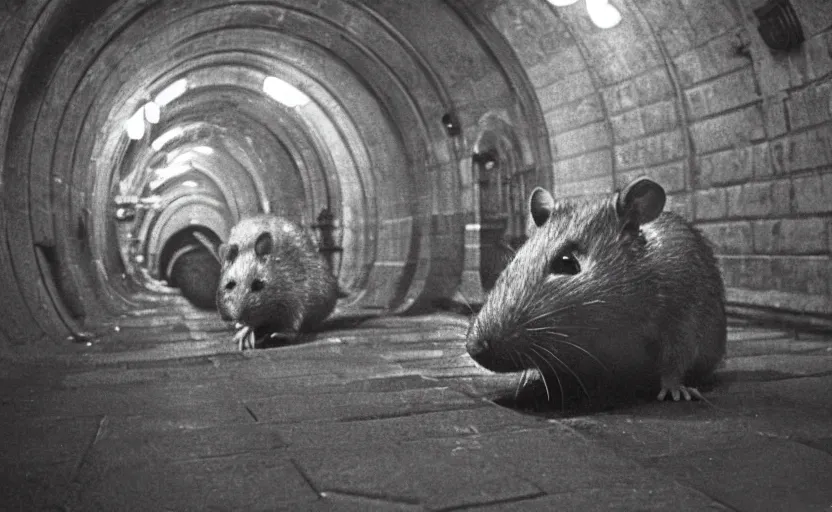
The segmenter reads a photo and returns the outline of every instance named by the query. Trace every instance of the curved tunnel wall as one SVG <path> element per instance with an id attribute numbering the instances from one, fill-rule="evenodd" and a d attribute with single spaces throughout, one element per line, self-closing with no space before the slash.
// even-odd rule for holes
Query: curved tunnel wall
<path id="1" fill-rule="evenodd" d="M 728 304 L 737 312 L 759 311 L 773 317 L 784 311 L 830 327 L 832 320 L 832 162 L 832 116 L 830 80 L 832 73 L 832 4 L 815 0 L 790 0 L 807 40 L 791 51 L 772 50 L 763 42 L 754 10 L 766 3 L 762 0 L 714 0 L 698 2 L 620 0 L 611 2 L 622 14 L 621 24 L 605 31 L 593 26 L 582 3 L 554 9 L 544 2 L 523 3 L 497 0 L 488 3 L 484 14 L 511 44 L 535 87 L 544 113 L 555 161 L 551 170 L 555 194 L 561 197 L 591 197 L 612 192 L 637 175 L 645 174 L 661 182 L 669 193 L 669 207 L 693 221 L 714 242 L 726 284 Z"/>
<path id="2" fill-rule="evenodd" d="M 4 48 L 12 48 L 3 62 L 2 141 L 3 247 L 2 305 L 11 314 L 2 334 L 16 344 L 111 326 L 131 310 L 165 303 L 141 277 L 160 278 L 156 265 L 166 239 L 186 227 L 207 228 L 219 236 L 240 217 L 256 211 L 275 211 L 296 218 L 314 234 L 318 213 L 327 208 L 335 218 L 336 243 L 343 247 L 336 270 L 346 297 L 338 303 L 342 310 L 417 311 L 455 293 L 465 271 L 465 226 L 478 220 L 469 157 L 479 118 L 490 112 L 534 135 L 526 163 L 545 179 L 549 147 L 538 147 L 544 129 L 526 78 L 511 51 L 495 57 L 469 12 L 437 1 L 404 9 L 399 2 L 193 2 L 170 0 L 161 2 L 44 0 L 6 4 L 0 14 Z M 266 95 L 265 81 L 274 75 L 308 98 L 296 106 Z M 174 98 L 161 99 L 168 89 L 186 83 Z M 517 83 L 525 88 L 525 100 L 516 100 Z M 460 131 L 449 130 L 444 120 L 453 119 Z"/>
<path id="3" fill-rule="evenodd" d="M 830 275 L 832 159 L 828 152 L 830 123 L 830 8 L 819 1 L 793 0 L 808 40 L 794 52 L 773 52 L 760 40 L 753 11 L 762 0 L 714 0 L 707 3 L 612 0 L 623 21 L 606 31 L 591 24 L 583 3 L 557 8 L 545 2 L 451 0 L 406 4 L 392 1 L 244 2 L 13 0 L 0 7 L 0 184 L 2 188 L 0 305 L 7 316 L 1 334 L 16 344 L 114 324 L 118 316 L 149 301 L 127 274 L 113 212 L 119 185 L 141 194 L 151 177 L 147 169 L 160 163 L 147 146 L 172 127 L 194 125 L 163 145 L 169 155 L 205 145 L 222 156 L 194 162 L 192 175 L 213 215 L 232 221 L 245 212 L 270 210 L 296 216 L 312 232 L 319 211 L 331 208 L 340 245 L 339 281 L 349 295 L 340 307 L 378 311 L 417 311 L 459 291 L 477 301 L 481 296 L 479 245 L 488 221 L 480 186 L 490 178 L 472 156 L 492 145 L 512 154 L 499 155 L 501 210 L 492 218 L 506 218 L 504 237 L 517 236 L 529 186 L 550 186 L 558 197 L 589 197 L 609 193 L 639 173 L 655 177 L 670 193 L 669 207 L 692 219 L 715 242 L 732 305 L 832 316 Z M 161 119 L 138 141 L 125 136 L 124 122 L 164 87 L 185 76 L 191 85 L 179 99 L 162 108 Z M 307 94 L 312 102 L 300 107 L 282 107 L 258 89 L 264 77 L 275 75 Z M 450 134 L 442 118 L 458 121 L 460 134 Z M 173 191 L 187 181 L 182 175 L 166 183 Z M 184 214 L 171 225 L 171 232 L 187 224 Z M 158 245 L 141 247 L 145 255 L 160 251 Z M 138 206 L 155 216 L 150 200 Z"/>

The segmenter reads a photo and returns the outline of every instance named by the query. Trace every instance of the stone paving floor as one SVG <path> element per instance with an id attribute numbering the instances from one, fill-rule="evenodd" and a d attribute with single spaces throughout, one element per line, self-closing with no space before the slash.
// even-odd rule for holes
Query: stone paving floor
<path id="1" fill-rule="evenodd" d="M 223 324 L 200 315 L 157 318 L 125 318 L 110 336 L 87 345 L 65 343 L 46 356 L 32 348 L 20 352 L 14 361 L 0 360 L 0 507 L 4 510 L 582 510 L 832 510 L 832 335 L 805 335 L 735 324 L 730 327 L 728 357 L 717 385 L 703 402 L 658 403 L 648 400 L 607 410 L 530 412 L 495 405 L 489 398 L 515 394 L 518 375 L 496 376 L 476 367 L 465 354 L 463 338 L 468 319 L 448 313 L 417 317 L 341 321 L 307 344 L 237 353 Z"/>

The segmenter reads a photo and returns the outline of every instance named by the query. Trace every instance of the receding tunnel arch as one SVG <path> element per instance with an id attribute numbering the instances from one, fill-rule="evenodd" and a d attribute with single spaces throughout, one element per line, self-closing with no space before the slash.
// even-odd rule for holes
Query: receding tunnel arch
<path id="1" fill-rule="evenodd" d="M 459 283 L 464 251 L 461 235 L 474 210 L 466 134 L 488 103 L 519 114 L 510 95 L 512 81 L 470 28 L 479 22 L 461 23 L 458 12 L 441 3 L 427 5 L 430 15 L 418 21 L 442 40 L 454 32 L 465 43 L 453 50 L 465 60 L 436 59 L 438 47 L 408 24 L 395 6 L 342 2 L 254 2 L 165 0 L 151 3 L 101 1 L 81 19 L 73 19 L 75 1 L 40 0 L 45 7 L 34 25 L 18 63 L 18 100 L 1 133 L 14 134 L 5 147 L 3 181 L 5 199 L 14 191 L 29 190 L 15 201 L 6 200 L 5 223 L 17 226 L 9 243 L 37 247 L 34 255 L 11 249 L 14 274 L 4 280 L 19 285 L 24 276 L 40 275 L 43 289 L 27 289 L 16 299 L 32 313 L 42 309 L 41 331 L 51 336 L 110 325 L 131 308 L 159 304 L 152 287 L 131 276 L 129 260 L 154 278 L 165 277 L 159 267 L 162 249 L 182 228 L 206 229 L 222 238 L 237 218 L 256 211 L 273 211 L 295 217 L 315 235 L 316 218 L 323 212 L 334 214 L 335 243 L 343 248 L 336 270 L 347 297 L 340 302 L 342 309 L 402 311 L 431 304 L 434 298 L 452 295 Z M 262 88 L 269 76 L 285 81 L 310 99 L 306 104 L 285 106 Z M 493 76 L 489 97 L 462 99 L 455 87 L 466 72 L 473 77 Z M 448 134 L 441 120 L 450 111 L 460 116 L 461 134 Z M 60 26 L 68 27 L 60 50 L 46 44 Z M 161 101 L 159 94 L 184 85 L 182 90 Z M 144 128 L 126 127 L 131 118 L 140 120 Z M 21 330 L 14 325 L 6 330 L 16 339 Z"/>

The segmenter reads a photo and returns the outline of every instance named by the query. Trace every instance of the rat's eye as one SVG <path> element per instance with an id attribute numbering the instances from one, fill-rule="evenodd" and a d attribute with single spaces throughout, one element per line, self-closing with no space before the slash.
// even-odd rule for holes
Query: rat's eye
<path id="1" fill-rule="evenodd" d="M 572 252 L 558 254 L 551 262 L 549 268 L 550 274 L 558 274 L 575 275 L 581 271 L 580 264 Z"/>

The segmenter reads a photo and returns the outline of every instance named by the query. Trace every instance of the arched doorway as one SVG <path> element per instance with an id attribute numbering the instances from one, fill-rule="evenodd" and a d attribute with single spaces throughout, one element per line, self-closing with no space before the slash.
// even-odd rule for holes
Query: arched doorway
<path id="1" fill-rule="evenodd" d="M 493 287 L 499 274 L 511 260 L 515 252 L 525 241 L 525 202 L 528 180 L 535 177 L 535 167 L 524 164 L 523 151 L 513 126 L 496 116 L 488 116 L 484 121 L 472 154 L 472 167 L 479 192 L 480 247 L 479 270 L 482 289 L 487 292 Z"/>

